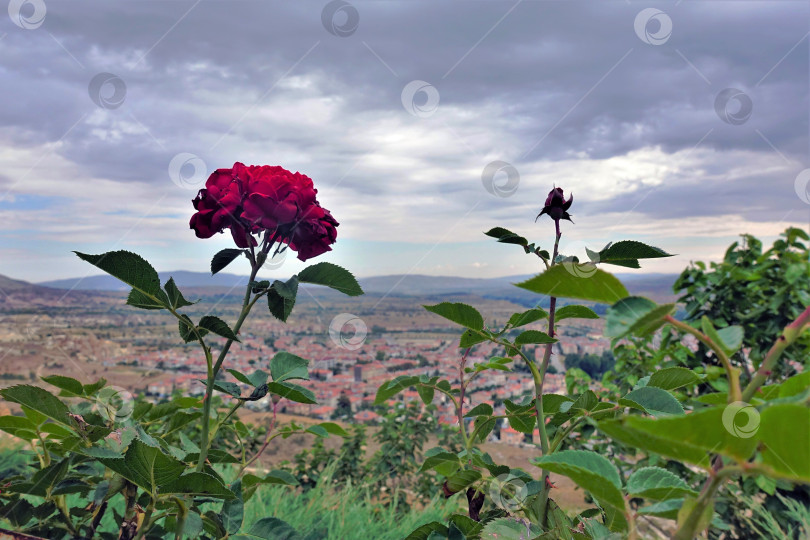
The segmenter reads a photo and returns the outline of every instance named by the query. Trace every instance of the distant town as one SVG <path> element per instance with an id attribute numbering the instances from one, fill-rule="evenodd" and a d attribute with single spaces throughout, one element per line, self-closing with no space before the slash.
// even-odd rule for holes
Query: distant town
<path id="1" fill-rule="evenodd" d="M 278 412 L 323 420 L 340 420 L 373 424 L 380 420 L 373 404 L 378 387 L 398 375 L 439 375 L 454 385 L 458 384 L 459 360 L 464 350 L 457 347 L 461 331 L 440 317 L 423 310 L 422 304 L 447 300 L 468 302 L 479 309 L 492 329 L 503 325 L 511 313 L 526 310 L 526 305 L 468 295 L 433 298 L 367 296 L 346 300 L 327 295 L 316 296 L 303 292 L 287 325 L 271 317 L 265 307 L 257 306 L 240 333 L 241 343 L 231 348 L 227 367 L 246 373 L 261 369 L 269 372 L 269 361 L 278 351 L 286 351 L 309 360 L 310 381 L 295 381 L 313 391 L 319 403 L 312 405 L 282 400 Z M 24 302 L 5 302 L 0 317 L 0 384 L 6 385 L 55 373 L 71 376 L 86 382 L 102 377 L 132 393 L 144 393 L 148 399 L 160 400 L 178 391 L 188 395 L 203 395 L 206 366 L 204 356 L 194 343 L 183 345 L 177 333 L 176 319 L 165 313 L 146 311 L 127 306 L 121 293 L 87 293 L 83 302 L 23 309 Z M 560 325 L 561 343 L 555 345 L 546 391 L 565 394 L 566 357 L 609 354 L 609 342 L 603 335 L 603 320 L 568 319 Z M 467 390 L 466 408 L 486 402 L 502 415 L 506 399 L 516 401 L 534 392 L 531 378 L 520 372 L 487 371 L 476 377 Z M 201 302 L 188 310 L 191 317 L 213 313 L 228 321 L 236 318 L 238 297 L 217 295 L 200 289 Z M 469 367 L 505 352 L 489 342 L 475 346 L 466 357 Z M 492 441 L 518 445 L 531 438 L 505 424 L 491 434 Z M 439 423 L 451 425 L 459 422 L 452 406 L 438 392 L 434 399 Z M 329 332 L 339 315 L 355 319 L 343 329 L 348 346 Z M 271 410 L 269 396 L 248 404 L 255 413 Z M 404 390 L 393 399 L 407 402 L 421 400 L 416 390 Z M 546 331 L 547 320 L 526 327 Z M 526 349 L 530 355 L 542 355 L 542 346 Z M 229 373 L 226 380 L 238 383 Z M 216 349 L 217 339 L 209 341 Z"/>

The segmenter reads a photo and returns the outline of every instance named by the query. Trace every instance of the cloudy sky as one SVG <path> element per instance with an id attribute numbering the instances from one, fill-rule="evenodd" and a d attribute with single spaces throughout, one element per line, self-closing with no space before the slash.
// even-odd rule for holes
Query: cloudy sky
<path id="1" fill-rule="evenodd" d="M 790 225 L 808 228 L 810 213 L 808 135 L 808 84 L 810 4 L 803 1 L 556 2 L 552 1 L 426 2 L 300 2 L 167 0 L 139 2 L 10 0 L 7 17 L 0 17 L 0 274 L 36 281 L 95 273 L 70 253 L 129 249 L 145 256 L 160 270 L 205 270 L 212 254 L 231 243 L 229 235 L 199 241 L 188 227 L 192 199 L 212 170 L 234 164 L 277 164 L 313 177 L 321 202 L 341 222 L 336 250 L 322 258 L 347 266 L 361 276 L 404 273 L 490 277 L 533 272 L 538 265 L 514 248 L 487 241 L 481 232 L 499 224 L 550 247 L 554 223 L 534 219 L 553 184 L 574 193 L 573 224 L 563 224 L 562 252 L 580 255 L 611 240 L 638 239 L 680 255 L 647 265 L 647 271 L 676 272 L 691 260 L 717 259 L 738 234 L 746 232 L 770 239 Z M 265 276 L 287 276 L 302 266 L 291 258 Z"/>

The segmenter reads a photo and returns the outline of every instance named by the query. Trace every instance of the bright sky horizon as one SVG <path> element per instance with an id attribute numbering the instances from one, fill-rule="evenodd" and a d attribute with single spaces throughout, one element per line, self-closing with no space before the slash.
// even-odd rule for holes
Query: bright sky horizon
<path id="1" fill-rule="evenodd" d="M 747 232 L 769 243 L 789 225 L 810 230 L 810 38 L 810 3 L 797 1 L 615 2 L 490 1 L 486 2 L 231 2 L 190 0 L 113 3 L 99 1 L 12 0 L 0 22 L 0 212 L 0 274 L 33 282 L 95 275 L 99 272 L 70 253 L 128 249 L 145 257 L 159 270 L 206 271 L 212 254 L 233 244 L 228 233 L 200 241 L 189 228 L 191 201 L 212 171 L 235 163 L 279 165 L 312 177 L 321 203 L 340 223 L 334 251 L 307 262 L 334 261 L 362 277 L 409 273 L 484 278 L 539 272 L 538 261 L 482 235 L 489 228 L 502 225 L 550 250 L 554 226 L 546 216 L 534 222 L 550 189 L 556 185 L 573 194 L 572 223 L 562 222 L 561 254 L 581 256 L 612 241 L 636 239 L 678 255 L 645 263 L 641 272 L 678 273 L 692 260 L 719 260 L 728 245 Z M 262 272 L 263 277 L 286 277 L 304 266 L 290 254 L 280 266 Z M 247 273 L 245 266 L 228 268 L 229 273 Z"/>

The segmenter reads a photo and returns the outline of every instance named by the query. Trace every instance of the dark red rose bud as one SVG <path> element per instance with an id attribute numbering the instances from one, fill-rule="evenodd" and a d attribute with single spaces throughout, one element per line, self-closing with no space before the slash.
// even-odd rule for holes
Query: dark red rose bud
<path id="1" fill-rule="evenodd" d="M 466 494 L 468 501 L 468 514 L 470 518 L 476 521 L 480 521 L 480 512 L 484 504 L 485 496 L 483 492 L 478 491 L 474 488 L 467 488 Z"/>
<path id="2" fill-rule="evenodd" d="M 572 194 L 566 202 L 562 188 L 554 187 L 549 193 L 544 206 L 536 218 L 536 221 L 542 214 L 547 214 L 556 222 L 562 219 L 568 220 L 573 222 L 567 211 L 570 207 L 573 201 L 573 196 Z"/>

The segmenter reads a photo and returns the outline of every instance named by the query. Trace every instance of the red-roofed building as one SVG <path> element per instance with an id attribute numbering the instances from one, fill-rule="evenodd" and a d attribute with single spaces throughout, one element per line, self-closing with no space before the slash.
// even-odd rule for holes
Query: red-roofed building
<path id="1" fill-rule="evenodd" d="M 372 411 L 368 410 L 362 410 L 354 415 L 354 420 L 359 422 L 366 423 L 371 423 L 379 421 L 380 415 Z"/>
<path id="2" fill-rule="evenodd" d="M 501 442 L 508 444 L 517 446 L 523 443 L 524 439 L 524 434 L 514 429 L 510 426 L 506 426 L 500 430 L 500 436 Z"/>

